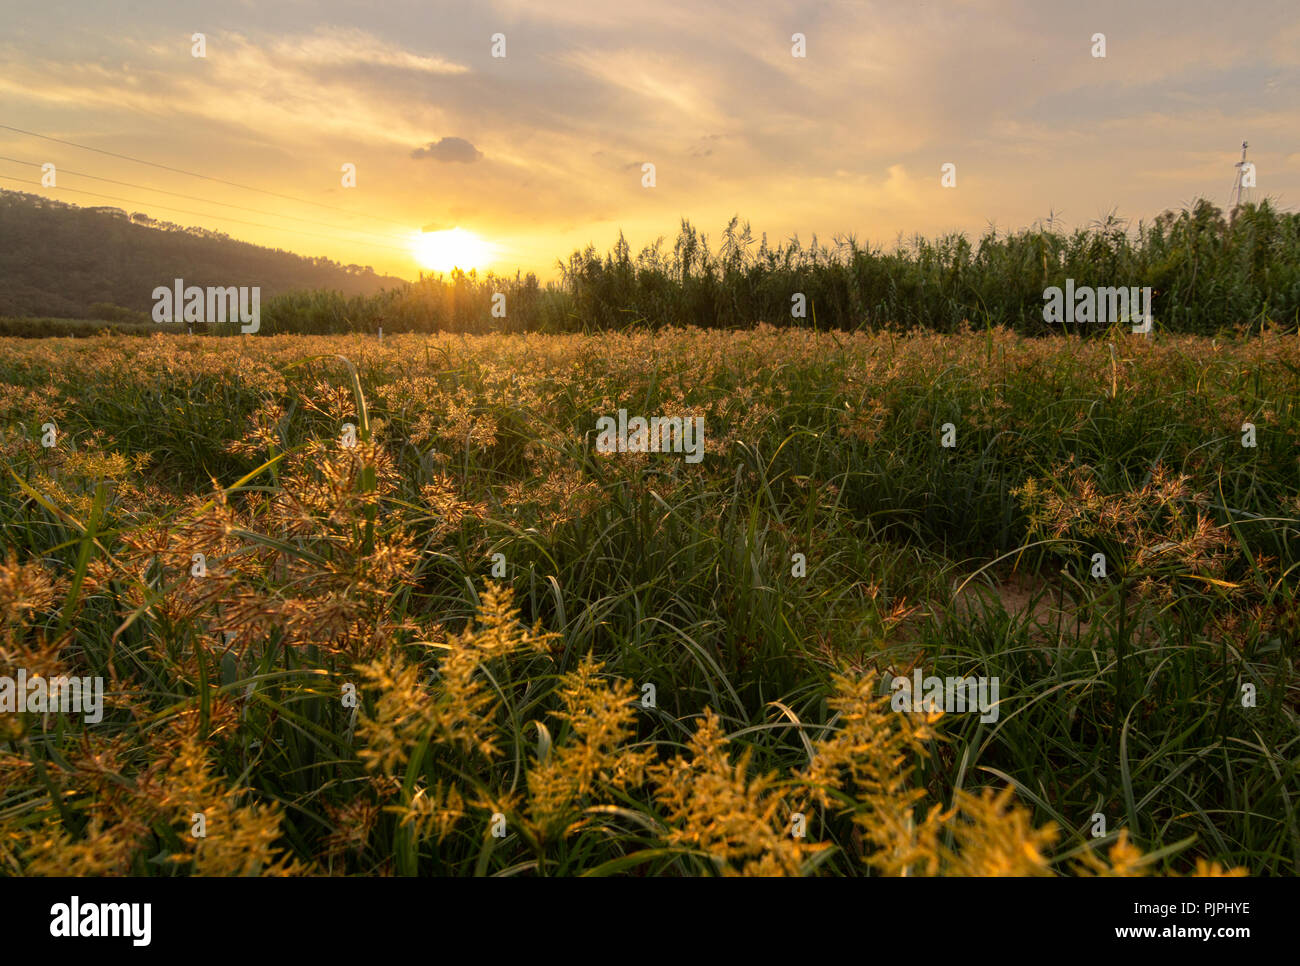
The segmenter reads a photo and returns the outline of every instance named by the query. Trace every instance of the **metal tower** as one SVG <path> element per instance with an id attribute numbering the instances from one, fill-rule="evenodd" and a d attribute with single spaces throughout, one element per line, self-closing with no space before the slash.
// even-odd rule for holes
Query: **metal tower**
<path id="1" fill-rule="evenodd" d="M 1246 153 L 1249 142 L 1243 141 L 1241 159 L 1235 166 L 1236 170 L 1236 175 L 1232 193 L 1231 217 L 1235 218 L 1235 214 L 1242 201 L 1243 193 L 1243 173 L 1247 164 Z"/>

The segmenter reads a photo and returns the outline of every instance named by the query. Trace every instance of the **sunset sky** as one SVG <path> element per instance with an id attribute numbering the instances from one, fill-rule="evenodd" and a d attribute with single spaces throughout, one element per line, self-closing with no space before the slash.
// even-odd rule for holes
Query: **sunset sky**
<path id="1" fill-rule="evenodd" d="M 623 229 L 635 251 L 688 218 L 713 239 L 734 213 L 774 239 L 854 233 L 860 241 L 892 245 L 898 235 L 1024 227 L 1053 212 L 1069 227 L 1082 226 L 1114 209 L 1136 221 L 1203 196 L 1226 205 L 1242 140 L 1249 139 L 1261 196 L 1292 210 L 1300 198 L 1300 16 L 1296 2 L 1161 2 L 712 3 L 518 2 L 88 2 L 0 0 L 0 124 L 215 178 L 206 180 L 0 129 L 0 185 L 82 205 L 110 205 L 276 247 L 414 278 L 413 240 L 426 225 L 487 246 L 465 257 L 481 268 L 555 275 L 555 259 L 591 242 L 604 252 Z M 39 188 L 13 179 L 39 182 L 45 161 L 58 167 L 58 188 Z M 940 187 L 942 164 L 956 164 L 957 187 Z M 806 59 L 791 56 L 793 33 L 806 34 Z M 341 186 L 343 164 L 356 165 L 357 188 Z M 195 31 L 206 35 L 206 58 L 190 54 Z M 644 162 L 656 164 L 656 187 L 641 186 Z M 506 57 L 491 57 L 493 33 L 506 36 Z M 1106 58 L 1090 55 L 1097 31 L 1106 34 Z"/>

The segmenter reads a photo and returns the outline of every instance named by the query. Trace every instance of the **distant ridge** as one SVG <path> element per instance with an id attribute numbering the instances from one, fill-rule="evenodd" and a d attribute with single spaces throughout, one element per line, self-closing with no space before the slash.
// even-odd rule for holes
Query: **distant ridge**
<path id="1" fill-rule="evenodd" d="M 182 277 L 188 285 L 261 286 L 263 299 L 297 289 L 336 290 L 347 296 L 368 295 L 407 284 L 403 279 L 376 273 L 369 266 L 343 265 L 326 258 L 312 258 L 242 242 L 221 233 L 173 224 L 111 207 L 82 207 L 27 193 L 0 189 L 0 316 L 102 317 L 107 304 L 138 312 L 152 311 L 152 289 Z"/>

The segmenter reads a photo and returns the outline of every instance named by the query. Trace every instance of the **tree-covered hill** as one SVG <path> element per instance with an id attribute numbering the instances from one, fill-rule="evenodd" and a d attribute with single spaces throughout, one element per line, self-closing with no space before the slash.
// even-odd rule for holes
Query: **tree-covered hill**
<path id="1" fill-rule="evenodd" d="M 103 317 L 114 306 L 145 313 L 152 310 L 154 288 L 182 277 L 188 285 L 261 286 L 263 299 L 296 289 L 336 290 L 347 296 L 368 295 L 402 284 L 402 279 L 375 273 L 369 266 L 342 265 L 325 258 L 312 258 L 242 242 L 220 233 L 153 220 L 146 215 L 113 208 L 85 208 L 26 193 L 0 190 L 0 316 Z"/>

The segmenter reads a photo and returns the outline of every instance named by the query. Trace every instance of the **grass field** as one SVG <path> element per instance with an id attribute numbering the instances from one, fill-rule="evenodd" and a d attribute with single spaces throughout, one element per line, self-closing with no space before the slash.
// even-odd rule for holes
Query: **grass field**
<path id="1" fill-rule="evenodd" d="M 0 867 L 8 874 L 1048 874 L 1295 873 L 1300 855 L 1296 644 L 1300 626 L 1300 339 L 1269 329 L 1232 341 L 1186 336 L 1024 339 L 1004 329 L 941 335 L 827 334 L 763 327 L 747 332 L 682 330 L 596 335 L 184 337 L 0 340 L 3 445 L 0 675 L 87 675 L 105 679 L 103 720 L 30 712 L 0 717 Z M 704 417 L 704 455 L 596 451 L 597 420 L 623 410 L 646 417 Z M 898 710 L 891 680 L 914 673 L 997 681 L 996 715 Z"/>

